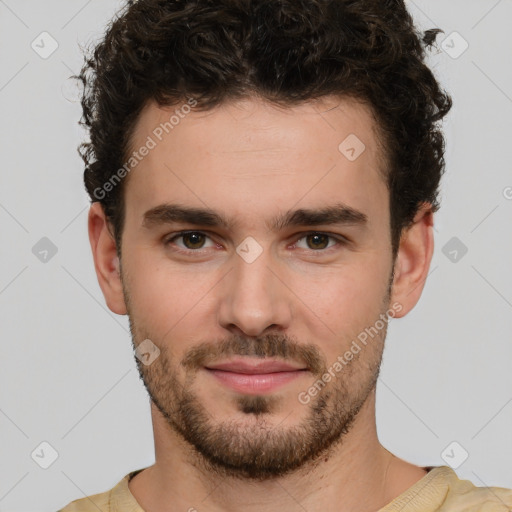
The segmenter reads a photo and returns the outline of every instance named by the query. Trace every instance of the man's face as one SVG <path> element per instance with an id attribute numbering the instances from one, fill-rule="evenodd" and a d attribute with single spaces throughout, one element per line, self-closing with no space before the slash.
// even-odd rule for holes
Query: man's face
<path id="1" fill-rule="evenodd" d="M 312 462 L 343 438 L 376 383 L 386 329 L 378 319 L 390 309 L 389 290 L 392 267 L 388 192 L 381 174 L 383 159 L 378 151 L 371 113 L 359 104 L 332 98 L 283 110 L 255 99 L 226 104 L 209 111 L 186 113 L 167 133 L 157 130 L 180 106 L 162 110 L 152 103 L 142 112 L 133 139 L 132 150 L 148 144 L 148 135 L 156 143 L 129 176 L 125 192 L 126 215 L 122 241 L 121 278 L 135 346 L 148 338 L 161 352 L 150 365 L 137 363 L 151 398 L 169 427 L 197 449 L 208 469 L 256 479 L 272 478 Z M 204 216 L 179 220 L 175 210 L 166 212 L 165 205 L 213 211 L 226 220 L 227 225 L 213 223 Z M 343 205 L 347 210 L 333 222 L 310 215 L 289 217 L 296 210 L 341 212 Z M 357 336 L 375 324 L 381 328 L 363 344 Z M 365 150 L 354 160 L 360 150 L 352 134 L 365 144 Z M 344 355 L 356 344 L 352 359 Z M 322 380 L 322 375 L 330 369 L 331 378 Z"/>

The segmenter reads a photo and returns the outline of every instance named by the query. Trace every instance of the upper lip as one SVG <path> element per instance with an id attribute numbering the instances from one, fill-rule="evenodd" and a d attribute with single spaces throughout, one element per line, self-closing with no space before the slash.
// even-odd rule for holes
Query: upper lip
<path id="1" fill-rule="evenodd" d="M 228 371 L 233 373 L 254 374 L 263 374 L 270 373 L 291 371 L 306 370 L 307 368 L 303 366 L 299 366 L 276 360 L 251 361 L 245 360 L 232 360 L 227 362 L 211 364 L 206 366 L 207 369 Z"/>

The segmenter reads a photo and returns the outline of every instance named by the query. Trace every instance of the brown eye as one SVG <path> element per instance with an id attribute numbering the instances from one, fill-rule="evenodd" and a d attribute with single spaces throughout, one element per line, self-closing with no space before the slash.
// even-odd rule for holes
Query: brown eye
<path id="1" fill-rule="evenodd" d="M 189 232 L 191 233 L 186 233 L 180 236 L 182 237 L 184 246 L 189 249 L 201 249 L 204 244 L 206 238 L 204 234 L 196 232 Z"/>
<path id="2" fill-rule="evenodd" d="M 328 235 L 317 233 L 313 233 L 315 234 L 310 234 L 305 237 L 308 242 L 308 247 L 312 249 L 324 249 L 328 246 L 330 237 Z"/>
<path id="3" fill-rule="evenodd" d="M 215 247 L 215 244 L 208 235 L 201 232 L 190 231 L 188 232 L 184 232 L 176 233 L 172 236 L 164 240 L 164 245 L 175 251 L 192 254 L 193 252 L 202 253 L 203 248 L 204 250 Z"/>
<path id="4" fill-rule="evenodd" d="M 340 248 L 348 243 L 348 240 L 342 235 L 333 235 L 328 233 L 314 232 L 304 234 L 301 238 L 299 238 L 295 244 L 296 247 L 302 250 L 310 251 L 318 253 L 326 253 Z"/>

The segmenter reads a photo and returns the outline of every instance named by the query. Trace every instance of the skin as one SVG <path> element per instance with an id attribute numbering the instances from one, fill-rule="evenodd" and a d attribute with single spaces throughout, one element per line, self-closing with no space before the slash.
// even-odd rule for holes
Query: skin
<path id="1" fill-rule="evenodd" d="M 392 261 L 388 193 L 381 171 L 384 165 L 373 118 L 367 107 L 347 99 L 330 97 L 282 109 L 258 99 L 235 100 L 205 112 L 190 112 L 133 170 L 125 183 L 126 217 L 122 238 L 122 256 L 119 262 L 113 235 L 99 203 L 92 203 L 89 214 L 89 235 L 98 279 L 109 309 L 120 315 L 128 314 L 135 346 L 148 337 L 162 352 L 150 365 L 138 365 L 151 398 L 156 463 L 130 480 L 129 489 L 145 511 L 160 512 L 175 510 L 244 511 L 296 510 L 321 511 L 374 511 L 385 506 L 426 474 L 425 470 L 393 456 L 378 440 L 375 421 L 375 386 L 385 338 L 385 327 L 306 406 L 298 401 L 299 393 L 309 389 L 319 377 L 309 370 L 263 397 L 267 412 L 258 414 L 242 410 L 243 394 L 226 387 L 203 368 L 185 369 L 180 362 L 203 342 L 212 350 L 226 340 L 245 340 L 252 346 L 268 347 L 278 335 L 288 344 L 316 348 L 319 360 L 328 368 L 350 348 L 351 342 L 394 304 L 400 305 L 395 317 L 405 316 L 420 298 L 433 254 L 433 215 L 429 204 L 421 205 L 412 225 L 403 233 L 396 261 Z M 327 398 L 324 413 L 346 428 L 323 450 L 286 474 L 256 479 L 236 470 L 226 471 L 195 451 L 178 429 L 184 426 L 176 403 L 190 403 L 191 397 L 203 415 L 199 425 L 221 428 L 237 425 L 228 435 L 233 452 L 275 441 L 275 452 L 294 426 L 304 425 L 320 395 Z M 293 226 L 274 231 L 265 224 L 277 214 L 299 208 L 318 208 L 341 202 L 367 215 L 366 225 Z M 212 209 L 237 222 L 229 229 L 186 224 L 143 226 L 143 213 L 160 204 L 178 202 L 182 205 Z M 138 120 L 131 149 L 141 147 L 155 128 L 175 110 L 149 103 Z M 349 161 L 337 148 L 349 134 L 356 134 L 367 148 L 355 161 Z M 248 264 L 235 250 L 248 235 L 254 238 L 263 250 L 256 260 Z M 196 230 L 207 235 L 199 257 L 189 239 L 176 239 L 166 246 L 169 236 L 184 230 Z M 349 239 L 349 244 L 340 245 L 332 238 L 327 249 L 305 237 L 312 231 Z M 292 357 L 290 363 L 305 363 Z"/>

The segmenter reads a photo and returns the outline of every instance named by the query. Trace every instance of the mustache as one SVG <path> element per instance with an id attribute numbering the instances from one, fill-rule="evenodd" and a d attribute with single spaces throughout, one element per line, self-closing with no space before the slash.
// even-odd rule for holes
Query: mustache
<path id="1" fill-rule="evenodd" d="M 307 367 L 313 374 L 318 375 L 325 373 L 327 366 L 325 360 L 316 346 L 310 344 L 306 345 L 300 344 L 284 335 L 276 334 L 270 334 L 255 338 L 246 338 L 240 335 L 235 335 L 219 342 L 205 342 L 198 345 L 187 352 L 180 364 L 188 370 L 195 370 L 217 361 L 221 358 L 236 356 L 250 356 L 260 358 L 281 358 L 285 360 L 292 360 L 300 363 Z"/>

